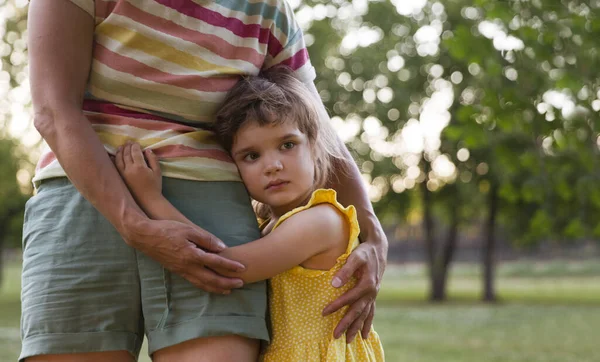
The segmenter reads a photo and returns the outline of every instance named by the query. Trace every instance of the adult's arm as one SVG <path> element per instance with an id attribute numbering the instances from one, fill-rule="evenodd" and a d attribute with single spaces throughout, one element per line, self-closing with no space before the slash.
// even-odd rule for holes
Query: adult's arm
<path id="1" fill-rule="evenodd" d="M 244 266 L 212 253 L 224 250 L 224 244 L 213 235 L 199 228 L 172 221 L 150 220 L 138 206 L 122 180 L 99 139 L 82 111 L 83 96 L 92 61 L 94 18 L 68 0 L 31 0 L 29 7 L 28 21 L 30 68 L 30 80 L 35 126 L 50 147 L 73 184 L 86 199 L 111 222 L 127 243 L 159 262 L 168 269 L 181 275 L 197 286 L 208 291 L 221 293 L 242 285 L 242 280 L 220 276 L 205 267 L 223 267 L 232 270 L 239 270 Z"/>
<path id="2" fill-rule="evenodd" d="M 374 212 L 359 170 L 350 153 L 341 140 L 336 135 L 339 146 L 344 158 L 337 161 L 334 167 L 335 174 L 329 186 L 337 191 L 339 201 L 344 205 L 355 205 L 361 231 L 360 236 L 361 244 L 349 257 L 346 264 L 336 275 L 332 281 L 333 287 L 339 287 L 347 283 L 354 274 L 358 279 L 356 286 L 341 296 L 326 307 L 322 314 L 328 315 L 338 310 L 344 306 L 349 304 L 349 309 L 334 331 L 334 337 L 339 338 L 345 331 L 347 341 L 351 342 L 360 329 L 363 338 L 367 337 L 371 327 L 375 310 L 375 300 L 379 290 L 386 264 L 388 249 L 388 242 L 380 223 Z M 317 106 L 326 127 L 331 127 L 328 115 L 313 82 L 306 83 L 316 99 Z"/>

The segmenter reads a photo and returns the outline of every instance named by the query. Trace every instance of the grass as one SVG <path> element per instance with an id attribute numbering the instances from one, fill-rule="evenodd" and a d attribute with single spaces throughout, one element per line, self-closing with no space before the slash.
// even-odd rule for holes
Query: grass
<path id="1" fill-rule="evenodd" d="M 548 262 L 542 263 L 524 262 L 505 264 L 499 267 L 497 287 L 501 302 L 493 305 L 479 304 L 480 278 L 478 268 L 472 265 L 459 264 L 451 270 L 449 285 L 449 302 L 439 304 L 426 302 L 427 286 L 425 270 L 421 265 L 389 266 L 378 301 L 375 327 L 383 341 L 387 361 L 450 362 L 600 362 L 600 356 L 597 352 L 596 343 L 600 334 L 597 327 L 600 323 L 600 262 L 593 260 L 586 262 Z M 13 264 L 5 271 L 5 280 L 0 293 L 0 361 L 16 361 L 19 351 L 19 265 Z M 150 362 L 143 349 L 140 361 Z"/>
<path id="2" fill-rule="evenodd" d="M 530 262 L 515 262 L 502 265 L 498 268 L 496 286 L 500 302 L 523 303 L 541 305 L 545 304 L 600 305 L 600 264 L 597 260 L 583 262 L 559 262 L 555 261 L 542 263 Z M 387 268 L 383 287 L 378 299 L 378 303 L 391 303 L 426 300 L 428 289 L 426 281 L 426 271 L 422 265 L 407 265 Z M 482 282 L 479 268 L 471 264 L 458 264 L 450 272 L 448 291 L 449 298 L 454 301 L 472 301 L 481 299 Z"/>
<path id="3" fill-rule="evenodd" d="M 382 338 L 388 361 L 428 361 L 461 362 L 474 361 L 523 362 L 585 362 L 600 361 L 596 346 L 598 335 L 597 324 L 600 320 L 600 307 L 546 306 L 538 306 L 512 304 L 499 307 L 478 305 L 385 306 L 378 309 L 379 318 L 376 322 L 376 327 Z"/>

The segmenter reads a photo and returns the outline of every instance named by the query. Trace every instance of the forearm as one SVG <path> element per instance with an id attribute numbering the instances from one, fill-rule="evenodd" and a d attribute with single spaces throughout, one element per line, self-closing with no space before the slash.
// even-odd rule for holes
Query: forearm
<path id="1" fill-rule="evenodd" d="M 366 188 L 363 182 L 359 171 L 348 150 L 344 146 L 345 159 L 336 160 L 334 167 L 335 176 L 330 183 L 329 187 L 335 189 L 338 195 L 338 200 L 344 205 L 354 205 L 357 211 L 357 216 L 361 230 L 360 235 L 361 241 L 367 241 L 373 243 L 387 255 L 387 240 L 380 223 L 374 212 L 372 205 L 368 197 Z"/>
<path id="2" fill-rule="evenodd" d="M 239 246 L 228 248 L 220 252 L 219 255 L 228 259 L 236 261 L 242 264 L 246 267 L 243 271 L 234 272 L 223 268 L 216 268 L 215 271 L 221 275 L 233 278 L 240 278 L 246 283 L 252 283 L 268 279 L 294 266 L 285 265 L 282 267 L 277 267 L 272 264 L 267 268 L 265 268 L 257 261 L 261 259 L 260 255 L 254 254 L 252 250 L 249 250 L 242 245 Z"/>
<path id="3" fill-rule="evenodd" d="M 195 227 L 199 227 L 186 217 L 161 194 L 154 196 L 143 196 L 139 201 L 141 206 L 149 217 L 155 220 L 169 220 L 176 221 Z"/>
<path id="4" fill-rule="evenodd" d="M 252 282 L 267 279 L 290 269 L 303 263 L 316 255 L 320 255 L 335 250 L 341 253 L 340 246 L 345 249 L 347 245 L 348 235 L 343 231 L 346 221 L 333 206 L 319 205 L 295 214 L 265 236 L 257 240 L 223 250 L 220 255 L 239 262 L 247 266 L 245 271 L 233 273 L 222 271 L 224 275 L 241 278 L 246 282 Z M 332 256 L 330 265 L 326 267 L 322 265 L 326 270 L 336 262 Z M 306 228 L 306 225 L 311 225 L 311 228 Z"/>
<path id="5" fill-rule="evenodd" d="M 147 219 L 143 212 L 136 203 L 122 180 L 99 139 L 81 110 L 71 107 L 50 104 L 35 107 L 35 126 L 52 150 L 71 181 L 81 194 L 102 214 L 107 218 L 122 235 L 126 237 L 130 227 Z"/>

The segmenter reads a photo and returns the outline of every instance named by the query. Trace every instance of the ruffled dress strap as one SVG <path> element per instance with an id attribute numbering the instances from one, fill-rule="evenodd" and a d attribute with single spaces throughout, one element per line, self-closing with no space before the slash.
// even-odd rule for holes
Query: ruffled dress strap
<path id="1" fill-rule="evenodd" d="M 326 203 L 334 206 L 341 213 L 346 217 L 350 228 L 349 241 L 347 248 L 344 254 L 340 255 L 337 261 L 345 261 L 352 251 L 358 244 L 358 237 L 360 233 L 360 230 L 355 207 L 352 205 L 345 207 L 338 202 L 336 190 L 331 189 L 318 189 L 313 192 L 309 201 L 303 206 L 298 207 L 281 216 L 274 226 L 273 230 L 279 226 L 284 221 L 295 214 L 308 209 L 317 205 Z"/>

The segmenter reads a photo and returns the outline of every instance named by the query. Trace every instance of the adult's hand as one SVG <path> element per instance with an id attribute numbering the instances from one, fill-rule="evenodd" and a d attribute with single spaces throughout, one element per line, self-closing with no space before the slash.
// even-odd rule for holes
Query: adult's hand
<path id="1" fill-rule="evenodd" d="M 229 270 L 236 272 L 242 271 L 245 267 L 239 263 L 214 254 L 225 249 L 223 242 L 210 233 L 202 229 L 176 221 L 166 220 L 153 220 L 147 219 L 129 227 L 125 237 L 127 243 L 155 260 L 172 272 L 180 275 L 199 288 L 209 292 L 224 294 L 229 294 L 232 289 L 241 287 L 243 283 L 242 279 L 223 277 L 209 268 L 217 268 Z"/>
<path id="2" fill-rule="evenodd" d="M 379 290 L 386 262 L 386 250 L 375 243 L 364 242 L 352 252 L 346 263 L 335 276 L 332 282 L 333 287 L 340 287 L 346 284 L 353 276 L 357 278 L 356 285 L 326 307 L 323 312 L 325 316 L 331 314 L 348 305 L 349 307 L 345 315 L 334 330 L 334 337 L 339 339 L 345 332 L 347 344 L 352 341 L 360 329 L 363 338 L 367 338 L 372 325 L 375 311 L 375 300 Z"/>

